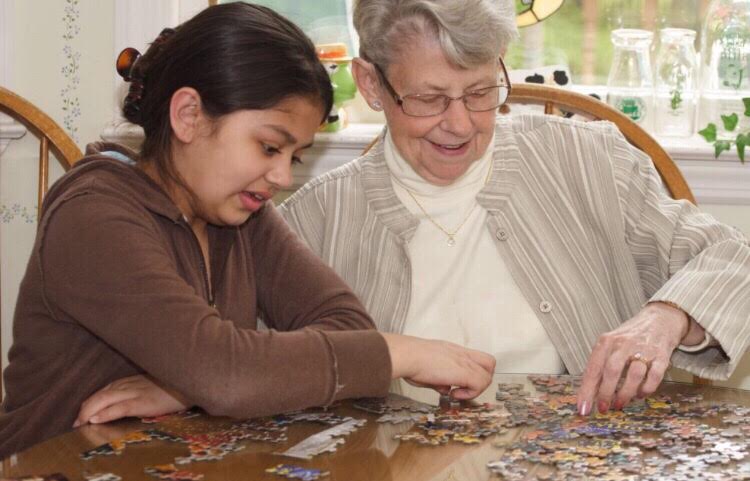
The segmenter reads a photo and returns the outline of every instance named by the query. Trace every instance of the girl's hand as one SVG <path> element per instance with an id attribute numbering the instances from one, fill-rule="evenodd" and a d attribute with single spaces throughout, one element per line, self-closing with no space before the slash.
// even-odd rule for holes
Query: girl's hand
<path id="1" fill-rule="evenodd" d="M 82 405 L 77 418 L 73 426 L 75 428 L 87 423 L 95 424 L 104 423 L 125 417 L 149 417 L 162 415 L 186 409 L 188 402 L 179 394 L 165 387 L 161 386 L 148 376 L 142 375 L 137 375 L 117 380 L 106 386 L 89 397 Z"/>
<path id="2" fill-rule="evenodd" d="M 413 384 L 433 388 L 444 394 L 450 391 L 451 396 L 459 400 L 471 399 L 482 393 L 491 383 L 495 365 L 495 358 L 483 352 L 465 348 L 449 342 L 423 339 L 411 336 L 383 333 L 391 355 L 393 379 L 402 378 Z"/>

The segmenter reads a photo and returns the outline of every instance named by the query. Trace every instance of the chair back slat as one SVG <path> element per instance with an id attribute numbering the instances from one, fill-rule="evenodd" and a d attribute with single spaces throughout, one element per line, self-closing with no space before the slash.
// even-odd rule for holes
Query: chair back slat
<path id="1" fill-rule="evenodd" d="M 40 143 L 39 168 L 38 189 L 38 197 L 37 220 L 39 220 L 41 213 L 41 207 L 48 188 L 49 170 L 49 140 L 46 136 L 42 136 Z"/>

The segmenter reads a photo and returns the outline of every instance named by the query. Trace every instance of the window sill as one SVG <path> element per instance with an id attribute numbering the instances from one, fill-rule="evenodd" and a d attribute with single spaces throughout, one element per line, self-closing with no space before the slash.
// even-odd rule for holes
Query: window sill
<path id="1" fill-rule="evenodd" d="M 719 159 L 715 159 L 713 147 L 696 135 L 687 139 L 663 137 L 657 139 L 675 160 L 691 188 L 699 204 L 750 205 L 750 165 L 743 165 L 735 152 L 723 152 Z M 357 158 L 382 129 L 382 124 L 352 124 L 338 133 L 317 133 L 315 144 L 303 157 L 304 163 L 294 169 L 294 183 L 292 189 L 296 189 L 313 178 Z M 140 140 L 142 135 L 139 128 L 126 124 L 109 125 L 101 135 L 104 140 L 119 142 L 134 147 Z"/>

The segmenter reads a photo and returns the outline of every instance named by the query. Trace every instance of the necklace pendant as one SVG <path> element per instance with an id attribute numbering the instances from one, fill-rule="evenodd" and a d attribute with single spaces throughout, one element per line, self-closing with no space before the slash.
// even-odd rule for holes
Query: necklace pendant
<path id="1" fill-rule="evenodd" d="M 448 245 L 452 247 L 456 244 L 455 240 L 453 236 L 449 236 L 447 242 Z"/>

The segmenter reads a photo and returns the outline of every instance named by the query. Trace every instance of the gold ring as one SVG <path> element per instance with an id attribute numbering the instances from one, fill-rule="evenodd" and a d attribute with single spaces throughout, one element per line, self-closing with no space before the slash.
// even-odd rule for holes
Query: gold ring
<path id="1" fill-rule="evenodd" d="M 638 352 L 636 352 L 636 353 L 630 356 L 628 360 L 630 364 L 631 363 L 635 361 L 641 362 L 645 364 L 648 370 L 649 369 L 650 369 L 652 363 L 652 359 L 647 359 L 642 353 Z"/>

